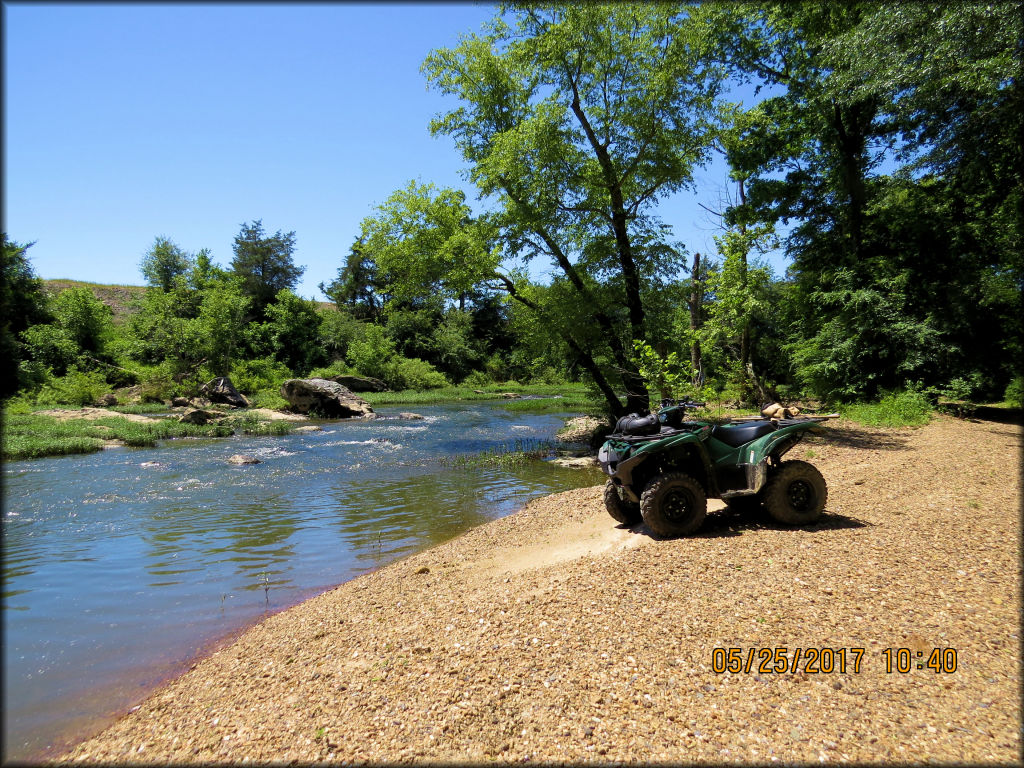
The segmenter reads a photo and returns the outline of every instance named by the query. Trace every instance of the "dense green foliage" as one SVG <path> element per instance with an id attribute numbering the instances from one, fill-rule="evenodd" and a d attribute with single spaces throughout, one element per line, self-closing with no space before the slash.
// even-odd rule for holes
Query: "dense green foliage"
<path id="1" fill-rule="evenodd" d="M 476 211 L 462 192 L 415 181 L 393 193 L 367 216 L 325 291 L 333 306 L 296 296 L 295 232 L 267 234 L 259 220 L 241 225 L 229 269 L 215 265 L 208 250 L 189 255 L 166 237 L 157 237 L 140 265 L 149 287 L 126 322 L 114 326 L 109 310 L 84 287 L 47 297 L 21 245 L 3 237 L 1 344 L 4 392 L 28 403 L 86 404 L 112 388 L 137 385 L 143 401 L 192 394 L 211 377 L 227 374 L 258 405 L 280 405 L 279 384 L 289 376 L 362 374 L 426 398 L 493 388 L 495 382 L 584 383 L 610 416 L 641 409 L 658 396 L 718 398 L 745 402 L 813 397 L 857 411 L 854 402 L 881 399 L 867 419 L 907 422 L 938 397 L 1019 403 L 1024 200 L 1021 69 L 1024 23 L 1015 3 L 777 3 L 507 5 L 484 31 L 429 54 L 422 68 L 430 85 L 454 100 L 428 129 L 453 140 L 483 201 Z M 691 254 L 659 216 L 659 201 L 693 185 L 693 173 L 717 150 L 727 159 L 736 196 L 721 207 L 715 254 Z M 732 81 L 764 88 L 767 96 L 752 106 L 728 103 L 725 88 Z M 786 275 L 772 275 L 763 257 L 780 247 L 790 261 Z"/>

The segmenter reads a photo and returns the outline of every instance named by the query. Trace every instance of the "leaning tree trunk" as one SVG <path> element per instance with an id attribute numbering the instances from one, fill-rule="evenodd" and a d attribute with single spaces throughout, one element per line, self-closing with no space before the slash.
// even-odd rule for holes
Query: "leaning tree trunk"
<path id="1" fill-rule="evenodd" d="M 700 253 L 695 253 L 691 276 L 691 291 L 688 304 L 689 308 L 691 339 L 691 365 L 693 382 L 694 386 L 700 386 L 702 361 L 700 343 L 696 333 L 701 326 L 700 321 L 700 310 L 703 297 L 703 292 L 700 278 L 701 258 Z"/>

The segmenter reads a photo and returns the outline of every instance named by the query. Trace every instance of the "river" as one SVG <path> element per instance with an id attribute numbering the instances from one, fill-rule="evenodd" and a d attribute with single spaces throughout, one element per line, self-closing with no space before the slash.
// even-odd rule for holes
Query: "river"
<path id="1" fill-rule="evenodd" d="M 116 448 L 92 454 L 5 463 L 3 473 L 4 760 L 24 760 L 54 754 L 105 725 L 164 681 L 186 669 L 189 662 L 263 617 L 405 555 L 456 536 L 471 527 L 511 513 L 533 497 L 601 482 L 597 471 L 561 468 L 537 460 L 518 467 L 454 466 L 443 458 L 506 449 L 552 439 L 568 414 L 531 414 L 504 410 L 497 402 L 419 406 L 423 422 L 394 419 L 401 408 L 380 408 L 378 420 L 321 422 L 324 431 L 283 436 L 164 441 L 157 449 Z M 238 452 L 258 457 L 261 464 L 236 466 L 226 460 Z"/>

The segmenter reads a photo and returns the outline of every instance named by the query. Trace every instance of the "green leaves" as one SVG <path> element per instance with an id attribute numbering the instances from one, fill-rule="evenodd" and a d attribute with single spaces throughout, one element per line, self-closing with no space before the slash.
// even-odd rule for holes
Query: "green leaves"
<path id="1" fill-rule="evenodd" d="M 492 231 L 487 222 L 472 219 L 463 193 L 449 188 L 438 189 L 431 184 L 422 184 L 412 181 L 408 186 L 395 192 L 370 216 L 363 220 L 361 241 L 365 250 L 372 254 L 380 280 L 394 299 L 405 300 L 436 294 L 451 298 L 470 292 L 485 280 L 493 276 L 498 264 L 498 256 L 491 244 Z"/>

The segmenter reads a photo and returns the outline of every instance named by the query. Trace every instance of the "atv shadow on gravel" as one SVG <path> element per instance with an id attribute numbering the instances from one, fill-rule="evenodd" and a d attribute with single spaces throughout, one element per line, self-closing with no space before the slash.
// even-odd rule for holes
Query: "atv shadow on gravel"
<path id="1" fill-rule="evenodd" d="M 850 516 L 825 511 L 815 522 L 801 526 L 786 525 L 774 520 L 765 510 L 747 511 L 735 511 L 727 508 L 708 513 L 699 532 L 693 534 L 688 538 L 715 538 L 739 536 L 748 531 L 768 530 L 817 532 L 822 531 L 870 527 L 871 523 Z M 631 526 L 621 524 L 617 527 L 639 535 L 644 535 L 659 541 L 671 538 L 658 535 L 642 522 Z"/>

